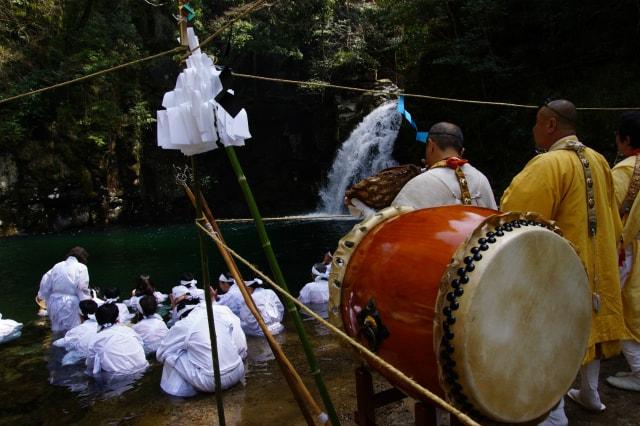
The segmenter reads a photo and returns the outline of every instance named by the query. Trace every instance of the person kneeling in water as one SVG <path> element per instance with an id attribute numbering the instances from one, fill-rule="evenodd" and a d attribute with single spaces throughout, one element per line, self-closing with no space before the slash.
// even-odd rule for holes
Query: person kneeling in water
<path id="1" fill-rule="evenodd" d="M 153 294 L 147 295 L 141 297 L 138 303 L 139 313 L 142 317 L 133 327 L 133 330 L 142 338 L 145 352 L 147 355 L 155 352 L 163 339 L 168 332 L 167 326 L 161 317 L 156 313 L 157 307 L 157 300 Z"/>
<path id="2" fill-rule="evenodd" d="M 67 352 L 62 360 L 62 366 L 70 365 L 86 358 L 89 352 L 89 346 L 97 334 L 98 326 L 95 316 L 98 306 L 94 300 L 88 299 L 79 302 L 82 323 L 68 331 L 63 338 L 58 339 L 53 342 L 53 346 L 63 347 Z"/>
<path id="3" fill-rule="evenodd" d="M 177 314 L 179 319 L 163 340 L 156 353 L 156 359 L 164 364 L 160 388 L 169 395 L 183 397 L 194 396 L 198 391 L 205 392 L 215 392 L 214 370 L 212 365 L 211 344 L 209 333 L 207 315 L 194 314 L 190 315 L 200 302 L 196 297 L 189 300 L 184 300 L 177 305 Z M 232 334 L 232 329 L 227 322 L 216 320 L 215 326 L 222 390 L 228 389 L 244 379 L 244 366 L 239 351 L 234 342 Z"/>
<path id="4" fill-rule="evenodd" d="M 262 288 L 263 282 L 260 278 L 255 278 L 254 280 L 246 282 L 249 292 L 265 323 L 272 335 L 277 335 L 285 329 L 281 322 L 282 322 L 284 314 L 284 307 L 278 297 L 273 290 Z M 247 305 L 243 304 L 241 307 L 239 316 L 241 320 L 243 329 L 246 334 L 252 336 L 265 336 L 260 328 L 256 319 L 250 311 Z"/>
<path id="5" fill-rule="evenodd" d="M 130 328 L 118 323 L 119 308 L 112 303 L 105 303 L 96 310 L 96 318 L 98 325 L 98 331 L 90 345 L 86 363 L 87 367 L 87 373 L 96 377 L 102 372 L 116 374 L 129 375 L 142 372 L 149 366 L 145 356 L 142 339 Z"/>

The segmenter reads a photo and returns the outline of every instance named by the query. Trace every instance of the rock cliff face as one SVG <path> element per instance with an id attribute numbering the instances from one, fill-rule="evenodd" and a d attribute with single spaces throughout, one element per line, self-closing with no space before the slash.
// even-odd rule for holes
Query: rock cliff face
<path id="1" fill-rule="evenodd" d="M 142 136 L 141 143 L 132 142 L 125 130 L 118 138 L 99 146 L 91 145 L 78 140 L 52 143 L 30 141 L 17 148 L 15 153 L 0 153 L 0 233 L 6 235 L 18 232 L 36 233 L 57 231 L 74 227 L 183 222 L 194 216 L 180 187 L 176 185 L 174 166 L 190 165 L 190 160 L 178 153 L 159 149 L 155 141 L 155 127 L 150 127 Z M 249 116 L 252 137 L 245 147 L 236 150 L 263 215 L 275 215 L 309 212 L 316 208 L 318 191 L 334 158 L 337 149 L 363 117 L 384 100 L 383 96 L 330 90 L 309 90 L 300 88 L 237 84 L 237 91 L 245 103 Z M 197 160 L 205 193 L 216 215 L 220 217 L 248 217 L 249 213 L 224 151 L 220 149 L 200 156 Z M 388 81 L 351 81 L 354 86 L 388 90 L 393 84 Z"/>

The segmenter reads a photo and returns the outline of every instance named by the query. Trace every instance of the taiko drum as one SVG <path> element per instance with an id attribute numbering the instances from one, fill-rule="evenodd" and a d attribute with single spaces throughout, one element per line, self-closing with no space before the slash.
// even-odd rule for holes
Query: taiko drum
<path id="1" fill-rule="evenodd" d="M 504 422 L 526 422 L 541 416 L 555 404 L 569 387 L 579 368 L 588 338 L 591 314 L 586 273 L 575 251 L 552 224 L 533 213 L 500 213 L 493 210 L 466 206 L 447 206 L 420 210 L 390 207 L 363 221 L 341 240 L 335 253 L 330 280 L 330 314 L 332 321 L 340 323 L 349 335 L 356 338 L 379 356 L 425 387 L 466 411 Z M 393 384 L 416 398 L 421 399 L 393 375 L 381 369 L 381 373 Z"/>

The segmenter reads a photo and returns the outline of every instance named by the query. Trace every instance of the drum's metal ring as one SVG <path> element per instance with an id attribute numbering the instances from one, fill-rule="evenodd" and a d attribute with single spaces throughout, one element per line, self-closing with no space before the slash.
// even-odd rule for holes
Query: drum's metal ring
<path id="1" fill-rule="evenodd" d="M 478 417 L 482 416 L 474 407 L 459 382 L 459 371 L 452 356 L 456 349 L 453 344 L 456 320 L 454 312 L 459 309 L 464 300 L 464 287 L 469 281 L 469 276 L 475 269 L 475 263 L 480 262 L 485 251 L 507 232 L 512 232 L 514 228 L 519 228 L 525 226 L 540 226 L 562 235 L 560 230 L 553 221 L 549 221 L 537 213 L 529 212 L 524 213 L 516 212 L 509 212 L 488 216 L 457 249 L 442 278 L 436 304 L 434 323 L 434 348 L 438 358 L 438 365 L 440 385 L 445 390 L 448 400 L 469 414 Z"/>
<path id="2" fill-rule="evenodd" d="M 329 291 L 330 295 L 329 306 L 329 321 L 337 327 L 344 328 L 339 310 L 340 304 L 342 282 L 351 257 L 364 237 L 375 227 L 391 218 L 413 211 L 414 208 L 406 206 L 392 206 L 381 210 L 354 226 L 351 231 L 340 240 L 338 246 L 334 252 L 329 280 Z"/>

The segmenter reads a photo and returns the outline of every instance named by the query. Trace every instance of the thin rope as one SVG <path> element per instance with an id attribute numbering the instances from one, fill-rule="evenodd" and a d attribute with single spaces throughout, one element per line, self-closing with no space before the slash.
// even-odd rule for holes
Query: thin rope
<path id="1" fill-rule="evenodd" d="M 7 103 L 24 97 L 33 95 L 48 91 L 73 84 L 79 82 L 93 78 L 133 65 L 152 60 L 170 54 L 179 52 L 184 50 L 184 46 L 178 46 L 178 47 L 143 58 L 122 64 L 113 67 L 80 77 L 53 85 L 17 95 L 2 99 L 0 99 L 0 104 Z"/>
<path id="2" fill-rule="evenodd" d="M 199 223 L 195 224 L 215 241 L 229 251 L 232 255 L 267 282 L 282 295 L 292 301 L 296 306 L 315 319 L 355 348 L 362 354 L 374 360 L 380 365 L 392 373 L 414 391 L 430 400 L 440 407 L 454 415 L 459 419 L 461 423 L 471 426 L 481 426 L 468 416 L 407 376 L 402 372 L 356 341 L 339 329 L 325 320 L 294 297 L 280 287 L 256 267 L 233 250 L 214 233 L 208 230 Z"/>
<path id="3" fill-rule="evenodd" d="M 189 51 L 189 48 L 185 46 L 179 46 L 172 49 L 168 50 L 146 57 L 135 60 L 80 77 L 62 82 L 49 86 L 9 97 L 0 99 L 0 105 L 25 97 L 41 93 L 59 88 L 90 79 L 118 70 L 134 65 L 162 57 L 167 55 L 184 51 Z M 252 6 L 247 8 L 243 12 L 224 24 L 223 26 L 212 34 L 203 42 L 197 48 L 210 42 L 233 24 L 235 21 L 244 17 L 256 10 L 260 6 L 264 4 L 266 0 L 259 0 Z"/>
<path id="4" fill-rule="evenodd" d="M 329 88 L 374 94 L 381 94 L 391 96 L 403 96 L 408 98 L 412 98 L 471 104 L 507 107 L 529 109 L 538 109 L 540 105 L 534 105 L 489 101 L 442 97 L 418 94 L 406 93 L 401 90 L 380 90 L 359 88 L 339 85 L 335 85 L 330 83 L 314 81 L 303 81 L 245 74 L 233 72 L 233 75 L 242 78 L 290 84 L 301 86 L 307 86 Z M 592 111 L 615 111 L 640 110 L 640 107 L 578 107 L 577 110 Z"/>
<path id="5" fill-rule="evenodd" d="M 0 105 L 25 97 L 48 91 L 86 80 L 133 65 L 155 59 L 173 53 L 184 51 L 191 52 L 208 44 L 225 30 L 230 27 L 238 20 L 264 7 L 270 6 L 279 0 L 256 0 L 256 2 L 239 9 L 243 11 L 236 15 L 192 50 L 185 46 L 181 46 L 150 56 L 112 67 L 101 71 L 46 87 L 5 98 L 0 100 Z M 302 81 L 237 73 L 233 73 L 235 77 L 305 86 L 331 88 L 341 90 L 375 94 L 381 94 L 389 96 L 403 96 L 411 98 L 468 104 L 493 106 L 528 109 L 537 109 L 540 105 L 532 105 L 492 101 L 488 101 L 443 97 L 419 94 L 405 93 L 401 90 L 376 90 L 345 86 L 315 81 Z M 577 110 L 586 111 L 617 111 L 640 110 L 640 107 L 578 107 Z M 187 58 L 186 54 L 182 59 Z"/>
<path id="6" fill-rule="evenodd" d="M 294 220 L 307 221 L 315 221 L 338 220 L 353 221 L 357 220 L 361 220 L 361 218 L 357 218 L 353 216 L 344 214 L 346 215 L 326 215 L 322 216 L 298 215 L 286 216 L 263 218 L 263 221 L 268 222 L 290 221 Z M 224 219 L 216 219 L 216 222 L 223 223 L 245 223 L 254 222 L 254 219 L 250 218 L 228 218 Z"/>

